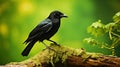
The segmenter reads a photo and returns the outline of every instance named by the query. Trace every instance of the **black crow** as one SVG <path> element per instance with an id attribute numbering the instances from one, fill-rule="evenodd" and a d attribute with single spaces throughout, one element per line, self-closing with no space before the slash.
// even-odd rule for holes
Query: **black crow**
<path id="1" fill-rule="evenodd" d="M 34 28 L 30 33 L 28 37 L 25 41 L 24 43 L 29 45 L 27 45 L 27 46 L 22 53 L 23 56 L 27 56 L 35 43 L 38 41 L 42 42 L 47 48 L 49 47 L 43 42 L 44 39 L 45 41 L 45 39 L 54 43 L 57 44 L 55 41 L 50 40 L 50 39 L 58 30 L 60 26 L 60 19 L 63 17 L 68 17 L 66 16 L 62 13 L 59 11 L 54 11 L 52 12 L 51 12 L 49 16 L 43 21 Z"/>

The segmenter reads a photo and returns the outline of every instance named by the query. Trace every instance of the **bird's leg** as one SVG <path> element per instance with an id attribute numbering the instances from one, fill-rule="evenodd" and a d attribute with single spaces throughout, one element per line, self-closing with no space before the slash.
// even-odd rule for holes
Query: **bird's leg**
<path id="1" fill-rule="evenodd" d="M 50 41 L 54 43 L 56 45 L 58 45 L 55 41 L 47 39 L 49 40 L 47 41 Z"/>
<path id="2" fill-rule="evenodd" d="M 56 52 L 56 51 L 48 46 L 43 42 L 42 42 L 46 47 L 47 49 L 52 50 Z"/>

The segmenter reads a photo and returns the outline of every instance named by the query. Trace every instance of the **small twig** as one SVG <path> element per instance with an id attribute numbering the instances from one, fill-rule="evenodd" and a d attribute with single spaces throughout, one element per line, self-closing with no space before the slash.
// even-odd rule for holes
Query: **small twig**
<path id="1" fill-rule="evenodd" d="M 112 30 L 112 26 L 110 26 L 109 35 L 111 41 L 112 39 L 112 34 L 111 36 Z"/>
<path id="2" fill-rule="evenodd" d="M 120 35 L 117 34 L 113 32 L 110 33 L 120 38 Z"/>
<path id="3" fill-rule="evenodd" d="M 111 46 L 111 48 L 115 47 L 119 44 L 116 44 L 120 42 L 120 38 L 116 40 Z"/>

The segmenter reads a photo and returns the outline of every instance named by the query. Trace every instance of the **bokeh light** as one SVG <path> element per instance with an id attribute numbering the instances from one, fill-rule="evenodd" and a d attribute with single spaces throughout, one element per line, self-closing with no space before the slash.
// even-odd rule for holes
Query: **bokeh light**
<path id="1" fill-rule="evenodd" d="M 29 2 L 31 1 L 25 1 L 23 0 L 19 2 L 18 5 L 18 10 L 20 14 L 24 14 L 23 15 L 32 13 L 34 11 L 34 7 L 33 3 Z"/>
<path id="2" fill-rule="evenodd" d="M 5 24 L 4 22 L 0 24 L 0 34 L 3 36 L 7 36 L 8 32 L 8 29 L 7 24 Z"/>

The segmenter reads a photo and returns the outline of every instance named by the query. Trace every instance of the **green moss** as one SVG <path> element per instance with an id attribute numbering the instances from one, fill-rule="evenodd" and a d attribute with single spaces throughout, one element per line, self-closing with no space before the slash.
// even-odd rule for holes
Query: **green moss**
<path id="1" fill-rule="evenodd" d="M 83 61 L 89 58 L 90 57 L 92 58 L 96 58 L 100 57 L 101 54 L 93 53 L 88 53 L 83 49 L 76 49 L 68 47 L 62 46 L 58 46 L 56 45 L 52 44 L 51 43 L 50 48 L 54 49 L 52 50 L 46 49 L 43 51 L 39 53 L 33 57 L 29 59 L 18 63 L 19 62 L 13 63 L 16 64 L 24 64 L 28 65 L 30 63 L 31 65 L 31 62 L 33 66 L 43 66 L 40 64 L 44 62 L 51 63 L 53 67 L 55 67 L 54 64 L 55 63 L 59 61 L 62 61 L 60 62 L 64 63 L 68 57 L 73 56 L 78 56 L 83 58 Z M 54 50 L 56 51 L 53 51 Z"/>

